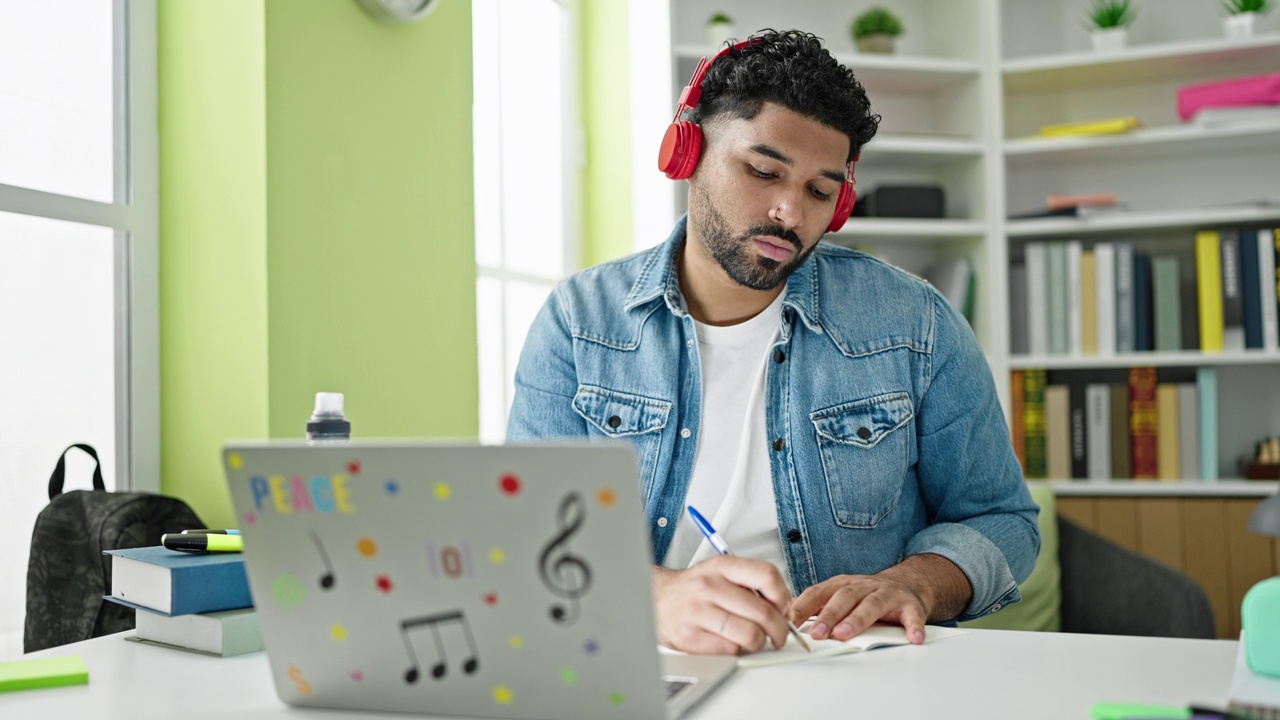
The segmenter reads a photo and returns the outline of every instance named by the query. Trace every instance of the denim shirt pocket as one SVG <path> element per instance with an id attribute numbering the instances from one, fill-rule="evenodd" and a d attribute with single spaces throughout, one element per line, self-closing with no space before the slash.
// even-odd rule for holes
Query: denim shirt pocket
<path id="1" fill-rule="evenodd" d="M 838 525 L 851 528 L 870 528 L 876 526 L 896 505 L 901 494 L 910 454 L 910 432 L 903 429 L 915 415 L 908 393 L 896 392 L 860 399 L 817 411 L 811 414 L 834 517 Z"/>
<path id="2" fill-rule="evenodd" d="M 575 411 L 589 423 L 593 435 L 630 442 L 635 452 L 643 498 L 649 496 L 658 462 L 663 430 L 666 426 L 672 406 L 671 402 L 616 391 L 596 386 L 580 385 L 571 404 Z"/>

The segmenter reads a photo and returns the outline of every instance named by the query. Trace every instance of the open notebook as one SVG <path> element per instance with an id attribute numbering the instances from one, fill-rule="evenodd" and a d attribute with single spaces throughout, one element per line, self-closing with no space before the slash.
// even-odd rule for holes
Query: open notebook
<path id="1" fill-rule="evenodd" d="M 877 648 L 910 644 L 903 627 L 896 625 L 876 624 L 859 635 L 845 641 L 830 639 L 817 640 L 809 636 L 809 630 L 814 621 L 810 620 L 798 628 L 804 634 L 813 652 L 806 652 L 792 636 L 788 635 L 786 644 L 782 647 L 775 649 L 768 643 L 764 650 L 738 658 L 738 668 L 749 668 L 780 664 L 811 661 L 840 655 L 856 653 Z M 968 633 L 964 630 L 937 626 L 926 625 L 926 644 Z M 668 654 L 684 654 L 678 651 L 663 647 L 662 652 Z"/>

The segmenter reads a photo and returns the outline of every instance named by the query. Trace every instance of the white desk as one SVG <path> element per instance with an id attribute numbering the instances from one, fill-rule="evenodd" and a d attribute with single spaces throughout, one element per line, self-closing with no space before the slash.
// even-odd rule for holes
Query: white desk
<path id="1" fill-rule="evenodd" d="M 967 635 L 924 646 L 891 648 L 808 663 L 741 670 L 687 718 L 691 720 L 827 717 L 982 719 L 1023 718 L 1084 720 L 1094 702 L 1109 701 L 1225 706 L 1237 649 L 1235 641 L 1191 640 L 973 630 Z M 277 699 L 269 678 L 266 657 L 261 653 L 221 659 L 127 642 L 115 635 L 44 651 L 32 656 L 82 655 L 90 670 L 90 685 L 0 694 L 0 718 L 48 720 L 59 718 L 149 719 L 306 718 L 337 720 L 401 717 L 405 715 L 290 709 Z"/>

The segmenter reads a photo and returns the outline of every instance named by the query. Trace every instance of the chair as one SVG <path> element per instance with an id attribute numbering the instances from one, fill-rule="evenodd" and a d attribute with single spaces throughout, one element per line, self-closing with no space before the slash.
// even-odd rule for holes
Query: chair
<path id="1" fill-rule="evenodd" d="M 1216 636 L 1212 609 L 1205 593 L 1195 581 L 1179 571 L 1126 549 L 1092 533 L 1058 515 L 1059 546 L 1058 557 L 1061 568 L 1061 628 L 1063 632 L 1195 638 L 1212 638 Z"/>

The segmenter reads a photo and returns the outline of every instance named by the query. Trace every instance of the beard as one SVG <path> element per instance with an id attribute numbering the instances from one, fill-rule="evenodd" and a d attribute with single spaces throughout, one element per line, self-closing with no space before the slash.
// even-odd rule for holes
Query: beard
<path id="1" fill-rule="evenodd" d="M 794 232 L 777 225 L 759 224 L 750 226 L 744 234 L 734 237 L 725 218 L 718 210 L 705 191 L 695 187 L 693 194 L 698 201 L 699 218 L 696 224 L 700 242 L 733 281 L 750 289 L 764 291 L 775 289 L 787 281 L 790 275 L 804 263 L 817 247 L 816 242 L 806 250 L 800 237 Z M 794 247 L 795 253 L 790 261 L 783 263 L 760 255 L 754 251 L 752 237 L 766 236 L 781 239 Z"/>

